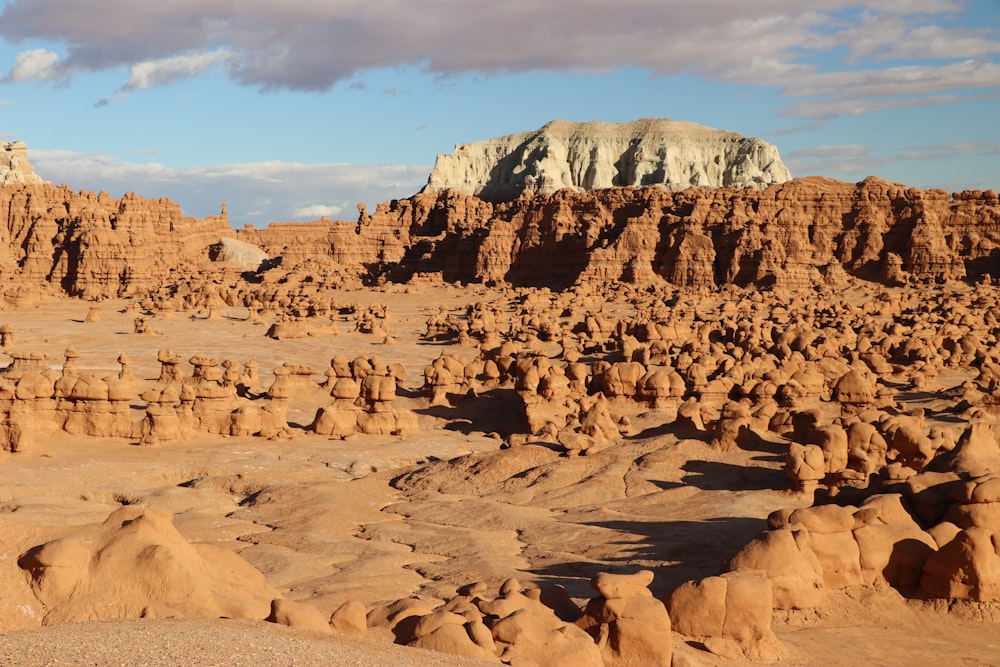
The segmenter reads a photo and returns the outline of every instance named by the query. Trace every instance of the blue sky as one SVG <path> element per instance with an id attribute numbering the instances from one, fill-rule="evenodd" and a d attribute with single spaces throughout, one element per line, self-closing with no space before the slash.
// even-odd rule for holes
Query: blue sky
<path id="1" fill-rule="evenodd" d="M 32 163 L 43 178 L 79 189 L 171 197 L 191 216 L 214 215 L 225 201 L 233 226 L 329 216 L 354 219 L 356 205 L 412 195 L 422 187 L 438 153 L 448 153 L 454 145 L 537 128 L 553 119 L 627 121 L 650 116 L 685 120 L 762 138 L 776 144 L 794 176 L 822 175 L 854 182 L 872 173 L 910 186 L 1000 190 L 1000 0 L 755 0 L 617 0 L 506 0 L 364 0 L 160 0 L 156 5 L 128 0 L 0 0 L 0 139 L 26 141 Z"/>

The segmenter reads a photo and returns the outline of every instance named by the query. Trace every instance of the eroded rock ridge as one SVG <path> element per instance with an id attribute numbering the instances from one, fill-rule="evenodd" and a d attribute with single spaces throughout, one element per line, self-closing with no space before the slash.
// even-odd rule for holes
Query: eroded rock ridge
<path id="1" fill-rule="evenodd" d="M 695 187 L 764 187 L 791 179 L 791 174 L 781 160 L 776 147 L 762 140 L 683 121 L 653 118 L 624 123 L 552 121 L 536 131 L 512 134 L 484 141 L 457 145 L 452 155 L 439 155 L 424 192 L 436 192 L 449 189 L 495 201 L 506 201 L 522 195 L 546 194 L 565 188 L 582 191 L 622 186 L 661 186 L 672 191 Z"/>

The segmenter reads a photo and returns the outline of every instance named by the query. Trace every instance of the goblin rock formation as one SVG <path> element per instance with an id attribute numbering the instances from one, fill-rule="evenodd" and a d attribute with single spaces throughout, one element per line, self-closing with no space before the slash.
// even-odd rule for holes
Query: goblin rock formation
<path id="1" fill-rule="evenodd" d="M 0 185 L 0 276 L 9 279 L 3 298 L 15 304 L 41 291 L 93 298 L 160 293 L 165 301 L 198 290 L 191 300 L 202 308 L 239 304 L 255 310 L 277 307 L 290 314 L 298 293 L 391 282 L 478 283 L 563 289 L 574 284 L 626 284 L 708 289 L 727 284 L 796 287 L 843 284 L 852 277 L 895 285 L 932 280 L 975 280 L 982 274 L 1000 278 L 1000 202 L 994 191 L 924 191 L 870 177 L 857 185 L 813 176 L 765 188 L 693 188 L 678 192 L 656 187 L 626 187 L 579 193 L 571 189 L 495 203 L 447 189 L 380 204 L 374 213 L 362 212 L 359 223 L 323 220 L 310 223 L 275 223 L 264 229 L 246 227 L 234 232 L 224 214 L 203 219 L 184 217 L 176 204 L 164 199 L 146 200 L 130 193 L 120 198 L 46 185 Z M 306 300 L 298 311 L 324 310 L 330 306 Z M 240 271 L 255 272 L 259 280 L 247 284 Z"/>
<path id="2" fill-rule="evenodd" d="M 696 665 L 780 660 L 809 665 L 791 628 L 835 629 L 835 651 L 845 644 L 842 628 L 865 634 L 900 607 L 943 613 L 904 630 L 940 641 L 947 613 L 965 613 L 969 624 L 1000 618 L 1000 292 L 1000 202 L 994 191 L 920 191 L 872 177 L 854 185 L 815 177 L 756 188 L 620 187 L 585 193 L 567 189 L 496 203 L 449 190 L 359 209 L 358 222 L 323 221 L 228 231 L 226 218 L 184 219 L 174 203 L 23 184 L 0 186 L 0 357 L 0 543 L 0 630 L 91 618 L 152 616 L 241 617 L 378 639 L 518 666 Z M 33 307 L 39 293 L 110 301 Z M 957 663 L 992 664 L 951 653 L 978 643 L 950 640 L 937 650 Z M 151 446 L 127 453 L 116 440 Z M 107 467 L 76 466 L 92 456 Z M 62 526 L 45 522 L 65 510 Z"/>
<path id="3" fill-rule="evenodd" d="M 106 193 L 74 192 L 65 186 L 41 185 L 4 185 L 0 190 L 0 278 L 15 279 L 19 288 L 60 292 L 90 298 L 121 296 L 151 289 L 167 282 L 176 282 L 178 275 L 189 275 L 210 264 L 207 248 L 221 238 L 234 236 L 227 217 L 219 215 L 200 220 L 183 216 L 179 205 L 166 199 L 146 200 L 131 192 L 116 200 Z"/>
<path id="4" fill-rule="evenodd" d="M 791 176 L 774 146 L 761 140 L 686 122 L 663 119 L 643 119 L 628 123 L 552 121 L 537 131 L 513 134 L 481 142 L 457 145 L 452 155 L 439 155 L 424 192 L 436 192 L 448 189 L 494 201 L 507 201 L 522 195 L 548 194 L 563 188 L 583 191 L 620 186 L 662 186 L 673 191 L 693 187 L 764 187 L 789 180 Z"/>
<path id="5" fill-rule="evenodd" d="M 386 274 L 392 280 L 413 280 L 419 273 L 438 272 L 446 282 L 478 282 L 561 288 L 577 283 L 671 284 L 682 287 L 709 288 L 725 284 L 802 286 L 840 283 L 848 276 L 897 284 L 910 280 L 959 279 L 990 273 L 996 277 L 1000 263 L 1000 203 L 994 191 L 968 191 L 951 195 L 942 190 L 923 191 L 871 177 L 855 185 L 812 176 L 757 191 L 752 189 L 691 189 L 675 193 L 656 188 L 626 188 L 580 193 L 565 189 L 554 194 L 494 204 L 452 192 L 425 193 L 409 199 L 378 206 L 370 230 L 404 229 L 399 249 L 385 248 Z"/>

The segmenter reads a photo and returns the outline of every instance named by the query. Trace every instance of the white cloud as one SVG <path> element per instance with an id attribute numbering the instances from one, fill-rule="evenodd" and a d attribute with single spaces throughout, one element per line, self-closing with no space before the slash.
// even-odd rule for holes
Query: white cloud
<path id="1" fill-rule="evenodd" d="M 968 89 L 1000 89 L 1000 64 L 982 60 L 966 60 L 960 62 L 937 66 L 910 65 L 878 69 L 818 73 L 789 77 L 782 82 L 787 96 L 800 97 L 834 96 L 840 98 L 866 99 L 900 95 L 924 95 L 944 91 Z"/>
<path id="2" fill-rule="evenodd" d="M 826 145 L 792 151 L 786 154 L 784 160 L 795 175 L 819 174 L 834 174 L 856 178 L 890 164 L 906 162 L 929 162 L 940 163 L 960 157 L 964 159 L 974 154 L 983 155 L 1000 155 L 1000 142 L 970 141 L 942 144 L 904 147 L 897 151 L 887 154 L 878 154 L 870 147 L 858 144 Z"/>
<path id="3" fill-rule="evenodd" d="M 4 99 L 0 99 L 0 108 L 13 106 L 14 102 L 10 100 Z"/>
<path id="4" fill-rule="evenodd" d="M 48 50 L 12 70 L 26 78 L 40 78 L 60 73 L 131 68 L 122 90 L 139 90 L 185 77 L 197 76 L 216 64 L 237 83 L 265 89 L 326 91 L 339 82 L 361 86 L 356 78 L 368 70 L 400 66 L 420 66 L 437 77 L 470 72 L 493 74 L 530 71 L 602 72 L 631 65 L 659 75 L 688 74 L 752 85 L 777 87 L 786 97 L 862 102 L 837 107 L 839 113 L 867 113 L 887 106 L 869 102 L 891 96 L 927 97 L 965 88 L 1000 89 L 997 57 L 1000 41 L 996 26 L 966 27 L 964 3 L 958 0 L 764 0 L 702 0 L 693 4 L 652 0 L 574 0 L 571 12 L 562 4 L 523 0 L 440 0 L 418 3 L 407 0 L 243 2 L 228 0 L 162 0 L 154 4 L 122 0 L 83 3 L 76 0 L 13 0 L 0 12 L 0 36 L 13 41 L 34 38 L 65 43 L 68 56 L 60 64 Z M 814 107 L 790 104 L 787 114 L 820 117 Z"/>
<path id="5" fill-rule="evenodd" d="M 340 215 L 345 210 L 345 206 L 341 205 L 333 205 L 313 204 L 311 205 L 298 208 L 293 212 L 292 217 L 298 219 L 315 219 L 323 217 L 334 218 Z"/>
<path id="6" fill-rule="evenodd" d="M 121 89 L 130 91 L 145 89 L 156 85 L 160 85 L 183 78 L 192 77 L 202 73 L 210 67 L 229 58 L 230 54 L 226 50 L 219 50 L 166 57 L 158 60 L 146 61 L 133 65 L 128 79 Z"/>
<path id="7" fill-rule="evenodd" d="M 788 116 L 803 118 L 824 119 L 830 119 L 841 116 L 856 116 L 868 113 L 893 109 L 941 104 L 955 103 L 963 98 L 953 95 L 935 95 L 922 97 L 870 99 L 832 99 L 828 97 L 798 102 L 792 104 L 784 108 L 781 113 Z"/>
<path id="8" fill-rule="evenodd" d="M 927 152 L 950 153 L 948 152 L 969 153 L 1000 154 L 1000 142 L 976 141 L 968 142 L 954 142 L 946 144 L 940 144 L 915 147 L 915 150 Z"/>
<path id="9" fill-rule="evenodd" d="M 246 223 L 261 225 L 274 221 L 328 217 L 336 217 L 362 200 L 372 207 L 379 202 L 410 196 L 420 190 L 426 182 L 430 170 L 428 166 L 406 165 L 310 164 L 270 161 L 175 168 L 155 162 L 129 162 L 104 153 L 81 153 L 58 150 L 29 149 L 29 158 L 39 176 L 55 183 L 64 183 L 75 189 L 106 190 L 115 197 L 131 190 L 147 198 L 166 197 L 180 204 L 185 214 L 201 217 L 218 213 L 222 203 L 226 203 L 230 220 L 236 228 Z M 321 205 L 319 201 L 338 203 Z"/>
<path id="10" fill-rule="evenodd" d="M 34 79 L 52 79 L 58 75 L 60 58 L 56 53 L 46 49 L 34 49 L 18 53 L 13 66 L 6 76 L 4 81 L 13 82 L 19 82 Z"/>

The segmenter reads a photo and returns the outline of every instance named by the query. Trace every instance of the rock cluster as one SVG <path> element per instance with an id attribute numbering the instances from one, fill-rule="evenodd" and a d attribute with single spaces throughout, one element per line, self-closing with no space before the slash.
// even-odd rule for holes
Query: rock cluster
<path id="1" fill-rule="evenodd" d="M 292 434 L 286 418 L 290 399 L 301 391 L 328 389 L 334 403 L 319 410 L 309 431 L 342 438 L 353 434 L 405 434 L 418 430 L 416 416 L 410 411 L 393 407 L 397 380 L 407 377 L 401 364 L 385 365 L 374 359 L 357 358 L 352 362 L 335 356 L 323 384 L 312 379 L 319 372 L 310 366 L 287 362 L 273 369 L 275 380 L 267 389 L 261 385 L 258 362 L 251 360 L 244 365 L 234 359 L 220 360 L 197 354 L 189 359 L 190 375 L 185 374 L 183 358 L 167 349 L 159 351 L 160 376 L 153 385 L 140 390 L 126 353 L 119 356 L 120 371 L 112 376 L 78 370 L 79 351 L 68 347 L 61 374 L 50 368 L 47 355 L 11 352 L 12 364 L 0 370 L 0 437 L 4 450 L 21 453 L 33 447 L 33 434 L 48 425 L 74 435 L 136 439 L 146 445 L 191 437 L 196 432 L 246 437 L 283 438 Z M 138 422 L 133 418 L 131 410 L 137 398 L 146 403 Z"/>
<path id="2" fill-rule="evenodd" d="M 224 215 L 210 217 L 202 220 L 183 216 L 179 205 L 166 199 L 147 200 L 130 193 L 117 200 L 104 193 L 74 192 L 65 186 L 24 184 L 0 185 L 0 276 L 16 282 L 2 295 L 9 301 L 17 302 L 27 296 L 21 293 L 55 292 L 95 299 L 141 293 L 169 282 L 177 275 L 190 275 L 210 266 L 207 248 L 225 237 L 232 237 L 234 233 Z"/>
<path id="3" fill-rule="evenodd" d="M 505 581 L 495 596 L 489 595 L 487 586 L 481 582 L 460 588 L 457 595 L 443 602 L 416 598 L 406 598 L 379 605 L 367 612 L 368 626 L 391 632 L 398 643 L 497 663 L 563 666 L 623 667 L 630 665 L 671 666 L 672 640 L 670 619 L 662 602 L 654 598 L 647 587 L 654 575 L 646 570 L 633 574 L 600 573 L 591 580 L 597 595 L 581 611 L 560 586 L 525 587 L 516 578 Z"/>

